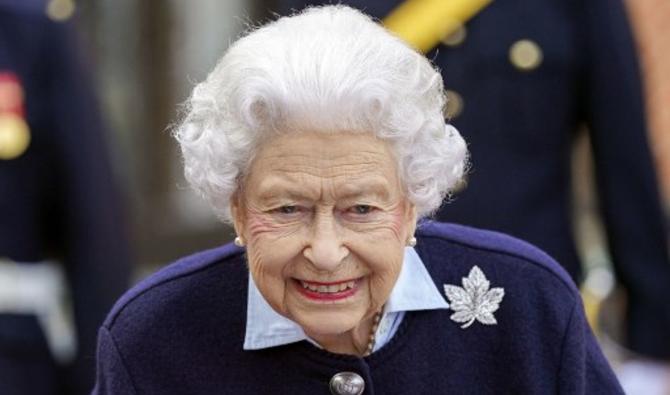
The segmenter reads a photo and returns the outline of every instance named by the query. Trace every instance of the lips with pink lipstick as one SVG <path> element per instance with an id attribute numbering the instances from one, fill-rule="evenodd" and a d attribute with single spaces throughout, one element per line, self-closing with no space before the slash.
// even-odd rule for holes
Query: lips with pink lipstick
<path id="1" fill-rule="evenodd" d="M 297 289 L 305 296 L 310 299 L 318 301 L 331 301 L 344 299 L 353 295 L 357 292 L 361 278 L 357 278 L 336 282 L 320 282 L 295 279 Z"/>

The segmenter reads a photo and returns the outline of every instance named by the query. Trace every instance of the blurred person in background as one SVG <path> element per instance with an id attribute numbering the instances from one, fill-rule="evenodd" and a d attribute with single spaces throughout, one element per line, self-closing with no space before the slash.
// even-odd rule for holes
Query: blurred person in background
<path id="1" fill-rule="evenodd" d="M 627 5 L 634 31 L 643 72 L 643 78 L 651 146 L 656 159 L 666 210 L 666 218 L 670 219 L 670 55 L 670 26 L 667 22 L 670 18 L 670 3 L 666 0 L 627 0 Z M 664 375 L 666 394 L 670 394 L 670 365 L 654 367 L 649 361 L 637 361 L 625 365 L 620 374 L 626 386 L 625 390 L 631 394 L 646 393 L 644 394 L 662 393 L 661 386 L 657 390 L 649 389 L 649 383 L 655 380 L 648 375 Z"/>
<path id="2" fill-rule="evenodd" d="M 0 0 L 0 395 L 19 395 L 86 394 L 93 386 L 96 332 L 112 302 L 128 284 L 129 250 L 120 211 L 119 193 L 113 181 L 100 117 L 90 82 L 77 49 L 74 26 L 65 20 L 70 9 L 52 8 L 73 3 L 39 0 Z"/>
<path id="3" fill-rule="evenodd" d="M 634 30 L 642 67 L 649 128 L 651 134 L 652 150 L 655 154 L 658 164 L 660 180 L 664 191 L 663 195 L 666 206 L 666 214 L 670 216 L 670 68 L 670 26 L 667 22 L 670 18 L 670 2 L 663 0 L 627 0 L 627 4 Z"/>
<path id="4" fill-rule="evenodd" d="M 541 247 L 560 262 L 578 284 L 582 281 L 582 265 L 577 254 L 573 235 L 571 154 L 574 143 L 583 125 L 588 129 L 593 148 L 599 200 L 615 275 L 627 294 L 625 324 L 625 345 L 639 357 L 652 359 L 651 367 L 667 367 L 670 357 L 670 267 L 664 219 L 654 169 L 648 146 L 641 84 L 636 54 L 623 3 L 619 0 L 566 1 L 562 0 L 523 1 L 453 0 L 449 1 L 411 0 L 343 0 L 343 4 L 354 6 L 385 21 L 390 28 L 404 28 L 411 35 L 426 29 L 452 28 L 430 45 L 419 45 L 443 71 L 448 90 L 447 115 L 468 141 L 474 163 L 467 185 L 456 200 L 438 213 L 438 219 L 502 231 L 529 241 Z M 280 14 L 325 2 L 297 0 L 278 0 Z M 658 381 L 668 381 L 665 375 L 655 375 Z M 454 15 L 438 17 L 446 9 Z"/>

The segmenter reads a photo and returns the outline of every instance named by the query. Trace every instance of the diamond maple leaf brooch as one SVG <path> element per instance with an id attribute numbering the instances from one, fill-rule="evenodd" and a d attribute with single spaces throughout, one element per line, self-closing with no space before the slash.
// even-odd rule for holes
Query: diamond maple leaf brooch
<path id="1" fill-rule="evenodd" d="M 450 305 L 450 309 L 455 312 L 449 318 L 458 323 L 465 323 L 460 327 L 465 329 L 477 321 L 483 324 L 490 325 L 498 324 L 493 314 L 498 308 L 504 296 L 504 289 L 499 287 L 489 289 L 490 283 L 478 266 L 473 266 L 467 277 L 462 278 L 463 287 L 445 284 L 444 289 Z"/>

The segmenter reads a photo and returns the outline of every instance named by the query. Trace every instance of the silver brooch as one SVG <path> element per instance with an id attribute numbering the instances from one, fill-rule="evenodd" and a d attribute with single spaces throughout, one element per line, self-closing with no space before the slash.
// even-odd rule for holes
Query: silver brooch
<path id="1" fill-rule="evenodd" d="M 445 284 L 444 289 L 450 305 L 450 309 L 455 312 L 449 318 L 458 323 L 464 323 L 460 328 L 467 328 L 476 320 L 483 324 L 490 325 L 498 324 L 493 314 L 498 308 L 504 296 L 504 289 L 499 287 L 489 289 L 490 283 L 486 278 L 481 270 L 475 265 L 470 271 L 467 277 L 462 279 L 463 287 Z"/>

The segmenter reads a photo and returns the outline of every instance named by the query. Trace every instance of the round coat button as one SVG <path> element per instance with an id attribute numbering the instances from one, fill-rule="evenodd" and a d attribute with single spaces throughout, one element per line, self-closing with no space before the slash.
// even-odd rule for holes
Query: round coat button
<path id="1" fill-rule="evenodd" d="M 46 13 L 49 18 L 55 21 L 60 22 L 65 21 L 72 17 L 75 11 L 76 7 L 74 0 L 50 0 L 48 4 L 47 3 Z"/>
<path id="2" fill-rule="evenodd" d="M 364 379 L 356 373 L 352 372 L 340 372 L 333 376 L 330 381 L 330 390 L 332 395 L 358 395 L 362 394 L 365 387 Z"/>
<path id="3" fill-rule="evenodd" d="M 459 24 L 457 28 L 452 32 L 447 35 L 441 40 L 444 45 L 452 47 L 456 47 L 460 45 L 465 41 L 467 34 L 466 28 L 463 24 Z"/>
<path id="4" fill-rule="evenodd" d="M 448 120 L 452 120 L 456 118 L 463 112 L 464 106 L 464 101 L 462 96 L 458 92 L 451 90 L 446 90 L 445 95 L 446 93 L 447 102 L 444 115 Z"/>
<path id="5" fill-rule="evenodd" d="M 518 69 L 524 71 L 529 71 L 537 68 L 542 63 L 543 57 L 542 50 L 538 44 L 531 40 L 524 39 L 516 42 L 510 47 L 509 54 L 511 63 Z"/>

